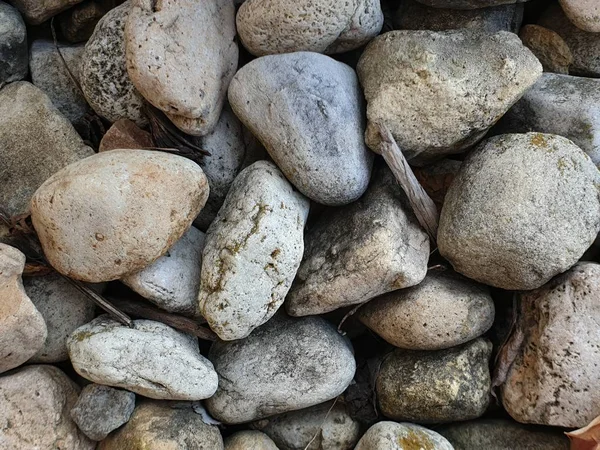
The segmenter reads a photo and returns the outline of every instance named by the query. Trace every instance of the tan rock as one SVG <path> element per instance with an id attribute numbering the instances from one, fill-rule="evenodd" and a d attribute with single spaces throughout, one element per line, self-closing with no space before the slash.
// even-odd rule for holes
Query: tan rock
<path id="1" fill-rule="evenodd" d="M 132 121 L 128 119 L 119 119 L 112 125 L 103 137 L 99 146 L 99 152 L 117 149 L 140 149 L 154 147 L 154 143 L 151 134 L 141 129 Z"/>
<path id="2" fill-rule="evenodd" d="M 569 74 L 569 67 L 573 61 L 573 56 L 568 46 L 562 38 L 556 32 L 538 25 L 530 24 L 524 26 L 520 31 L 519 35 L 524 45 L 530 49 L 543 65 L 544 71 L 565 74 Z"/>
<path id="3" fill-rule="evenodd" d="M 354 450 L 410 450 L 414 449 L 425 450 L 454 450 L 453 446 L 442 436 L 435 432 L 424 427 L 410 423 L 399 423 L 388 421 L 382 421 L 370 427 L 361 439 Z"/>
<path id="4" fill-rule="evenodd" d="M 81 2 L 83 0 L 12 0 L 11 2 L 23 15 L 29 24 L 38 25 L 54 16 L 62 11 L 67 9 L 72 6 Z"/>
<path id="5" fill-rule="evenodd" d="M 558 0 L 563 10 L 571 22 L 579 28 L 585 31 L 597 33 L 600 32 L 600 3 L 596 0 Z"/>
<path id="6" fill-rule="evenodd" d="M 273 441 L 264 433 L 257 431 L 241 431 L 229 436 L 225 441 L 225 450 L 279 450 Z"/>

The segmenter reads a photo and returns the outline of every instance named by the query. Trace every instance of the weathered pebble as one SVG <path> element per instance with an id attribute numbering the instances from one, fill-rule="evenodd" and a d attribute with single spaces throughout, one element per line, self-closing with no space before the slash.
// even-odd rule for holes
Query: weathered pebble
<path id="1" fill-rule="evenodd" d="M 18 11 L 5 2 L 0 1 L 0 88 L 6 83 L 20 80 L 26 77 L 28 72 L 28 53 L 27 32 L 25 24 Z"/>
<path id="2" fill-rule="evenodd" d="M 119 119 L 113 124 L 103 136 L 99 146 L 99 152 L 120 149 L 141 149 L 154 147 L 154 143 L 151 134 L 141 129 L 132 121 L 128 119 Z"/>
<path id="3" fill-rule="evenodd" d="M 280 450 L 270 438 L 266 434 L 256 431 L 247 430 L 238 432 L 228 437 L 225 441 L 225 450 Z"/>
<path id="4" fill-rule="evenodd" d="M 564 74 L 568 74 L 570 65 L 573 63 L 573 56 L 567 44 L 559 34 L 547 28 L 533 24 L 528 24 L 521 29 L 519 35 L 524 45 L 529 48 L 542 64 L 544 71 Z"/>
<path id="5" fill-rule="evenodd" d="M 595 0 L 558 0 L 561 6 L 566 15 L 573 24 L 584 31 L 595 33 L 600 32 L 600 4 Z"/>
<path id="6" fill-rule="evenodd" d="M 399 423 L 388 421 L 382 421 L 370 427 L 361 439 L 354 450 L 411 450 L 415 449 L 424 450 L 454 450 L 453 446 L 441 435 L 424 427 L 410 423 Z"/>
<path id="7" fill-rule="evenodd" d="M 83 0 L 10 0 L 14 5 L 23 15 L 29 24 L 38 25 L 72 6 L 81 2 Z"/>

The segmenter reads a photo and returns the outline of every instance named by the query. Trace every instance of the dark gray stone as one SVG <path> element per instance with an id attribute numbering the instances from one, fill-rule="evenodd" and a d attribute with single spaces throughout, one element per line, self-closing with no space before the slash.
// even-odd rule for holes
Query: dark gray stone
<path id="1" fill-rule="evenodd" d="M 0 1 L 0 88 L 6 83 L 20 80 L 26 77 L 28 72 L 28 50 L 26 26 L 21 16 L 17 10 L 4 2 Z"/>

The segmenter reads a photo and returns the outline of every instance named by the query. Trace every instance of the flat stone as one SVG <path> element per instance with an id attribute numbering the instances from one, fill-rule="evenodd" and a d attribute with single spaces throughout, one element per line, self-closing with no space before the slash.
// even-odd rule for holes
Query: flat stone
<path id="1" fill-rule="evenodd" d="M 128 421 L 135 408 L 135 394 L 131 392 L 97 384 L 88 384 L 82 391 L 77 401 L 70 412 L 71 417 L 81 431 L 92 440 L 99 441 L 104 439 L 109 433 L 123 425 Z"/>
<path id="2" fill-rule="evenodd" d="M 512 335 L 509 344 L 516 352 L 516 356 L 507 374 L 506 380 L 501 390 L 502 403 L 509 414 L 518 422 L 574 428 L 583 428 L 600 414 L 600 373 L 598 369 L 600 350 L 597 344 L 600 338 L 598 324 L 600 320 L 600 264 L 588 262 L 582 262 L 536 291 L 522 294 L 516 328 L 517 332 Z"/>
<path id="3" fill-rule="evenodd" d="M 461 153 L 479 141 L 496 121 L 532 86 L 542 73 L 542 66 L 515 34 L 503 31 L 493 34 L 472 30 L 454 30 L 445 32 L 423 31 L 392 31 L 375 38 L 364 51 L 358 63 L 357 70 L 367 101 L 367 117 L 369 121 L 366 137 L 367 144 L 372 148 L 378 146 L 371 126 L 378 122 L 389 129 L 409 162 L 417 166 L 425 165 L 448 154 Z"/>
<path id="4" fill-rule="evenodd" d="M 227 438 L 225 441 L 225 450 L 279 450 L 273 441 L 265 434 L 258 431 L 253 431 L 247 430 L 235 433 Z"/>
<path id="5" fill-rule="evenodd" d="M 558 0 L 563 10 L 571 22 L 579 28 L 585 31 L 595 33 L 600 32 L 600 4 L 594 0 Z"/>
<path id="6" fill-rule="evenodd" d="M 159 4 L 143 1 L 134 2 L 126 23 L 125 42 L 127 69 L 132 82 L 141 94 L 154 106 L 171 115 L 193 120 L 202 125 L 196 129 L 182 128 L 185 133 L 204 136 L 216 126 L 225 100 L 228 86 L 237 68 L 238 60 L 238 49 L 235 37 L 235 9 L 231 0 L 204 0 L 200 2 L 193 0 L 179 0 L 175 2 L 163 2 Z M 174 121 L 175 126 L 180 126 L 180 121 Z"/>
<path id="7" fill-rule="evenodd" d="M 47 259 L 57 271 L 70 277 L 89 282 L 111 281 L 140 270 L 152 263 L 166 252 L 186 231 L 203 206 L 208 196 L 207 180 L 199 166 L 187 158 L 162 152 L 131 150 L 115 150 L 96 154 L 69 166 L 52 176 L 37 190 L 31 203 L 32 220 Z"/>
<path id="8" fill-rule="evenodd" d="M 61 14 L 58 18 L 58 22 L 62 35 L 68 42 L 75 43 L 86 42 L 92 35 L 95 27 L 101 18 L 111 9 L 124 2 L 121 0 L 85 0 Z"/>
<path id="9" fill-rule="evenodd" d="M 474 9 L 485 8 L 499 5 L 521 3 L 526 2 L 530 0 L 417 0 L 426 5 L 439 8 L 462 9 Z"/>
<path id="10" fill-rule="evenodd" d="M 259 161 L 242 171 L 235 180 L 217 217 L 208 230 L 204 249 L 200 291 L 198 297 L 199 310 L 214 332 L 224 341 L 245 338 L 257 327 L 268 321 L 281 306 L 291 285 L 301 261 L 304 248 L 304 229 L 309 209 L 309 201 L 295 190 L 273 163 L 265 161 Z"/>
<path id="11" fill-rule="evenodd" d="M 528 24 L 521 29 L 519 35 L 524 45 L 529 48 L 542 64 L 545 72 L 551 72 L 565 74 L 569 74 L 569 68 L 573 62 L 573 56 L 569 47 L 559 34 L 549 29 L 538 25 Z"/>
<path id="12" fill-rule="evenodd" d="M 215 341 L 208 355 L 219 375 L 219 387 L 216 393 L 205 402 L 210 414 L 218 420 L 227 424 L 235 424 L 258 420 L 269 416 L 312 406 L 334 398 L 343 392 L 353 379 L 356 366 L 351 345 L 335 328 L 323 319 L 316 317 L 292 319 L 279 314 L 257 329 L 247 338 L 235 341 Z"/>
<path id="13" fill-rule="evenodd" d="M 265 147 L 277 165 L 291 182 L 305 195 L 315 201 L 330 206 L 346 204 L 356 200 L 362 195 L 368 186 L 373 158 L 363 142 L 364 118 L 362 95 L 356 74 L 349 66 L 317 53 L 298 52 L 289 54 L 265 56 L 254 60 L 240 69 L 232 80 L 229 92 L 229 101 L 235 113 Z"/>
<path id="14" fill-rule="evenodd" d="M 10 0 L 13 4 L 23 15 L 28 23 L 34 25 L 38 25 L 72 6 L 81 2 L 83 0 Z"/>
<path id="15" fill-rule="evenodd" d="M 141 149 L 154 147 L 154 143 L 151 134 L 141 129 L 132 121 L 128 119 L 119 119 L 110 127 L 101 140 L 99 147 L 99 152 L 120 149 Z"/>
<path id="16" fill-rule="evenodd" d="M 0 1 L 0 88 L 5 84 L 23 79 L 27 76 L 28 70 L 28 53 L 27 32 L 25 24 L 19 12 L 8 4 Z"/>
<path id="17" fill-rule="evenodd" d="M 272 0 L 267 2 L 260 0 L 245 0 L 237 14 L 237 27 L 242 43 L 253 55 L 260 56 L 271 54 L 307 51 L 330 54 L 344 52 L 358 48 L 364 45 L 381 31 L 384 19 L 379 0 L 355 0 L 344 2 L 333 0 L 302 0 L 291 2 L 284 0 Z"/>
<path id="18" fill-rule="evenodd" d="M 306 244 L 303 259 L 285 304 L 287 312 L 294 316 L 321 314 L 343 307 L 364 302 L 384 293 L 418 284 L 425 278 L 430 249 L 428 236 L 420 226 L 409 205 L 405 195 L 389 170 L 385 168 L 375 173 L 373 182 L 366 194 L 357 201 L 345 207 L 326 210 L 307 231 L 305 239 Z"/>
<path id="19" fill-rule="evenodd" d="M 442 436 L 436 432 L 415 424 L 407 423 L 397 423 L 389 421 L 382 421 L 370 427 L 361 439 L 354 450 L 410 450 L 414 449 L 441 450 L 454 450 L 454 447 Z"/>
<path id="20" fill-rule="evenodd" d="M 88 439 L 77 427 L 68 413 L 77 400 L 80 388 L 58 368 L 48 365 L 33 365 L 16 370 L 0 377 L 0 396 L 3 400 L 0 410 L 0 441 L 5 449 L 16 450 L 49 449 L 74 450 L 94 450 L 96 443 Z"/>
<path id="21" fill-rule="evenodd" d="M 509 290 L 528 290 L 537 288 L 574 265 L 594 241 L 600 229 L 600 174 L 590 158 L 577 146 L 565 138 L 551 134 L 529 133 L 500 135 L 487 140 L 468 155 L 449 190 L 441 214 L 437 238 L 440 254 L 451 263 L 456 271 L 479 282 Z"/>
<path id="22" fill-rule="evenodd" d="M 0 374 L 24 363 L 43 347 L 47 334 L 47 328 L 43 318 L 24 290 L 21 277 L 25 264 L 25 255 L 15 248 L 0 242 L 0 296 L 3 300 L 0 304 Z"/>
<path id="23" fill-rule="evenodd" d="M 380 367 L 375 383 L 378 403 L 383 415 L 394 420 L 403 420 L 420 423 L 439 423 L 459 421 L 477 418 L 485 412 L 490 400 L 490 375 L 488 366 L 492 350 L 492 344 L 485 339 L 479 338 L 466 344 L 448 349 L 433 351 L 413 351 L 397 349 L 385 357 Z"/>
<path id="24" fill-rule="evenodd" d="M 76 372 L 93 382 L 126 389 L 149 398 L 173 400 L 200 400 L 211 396 L 217 388 L 218 380 L 212 364 L 199 353 L 197 338 L 174 329 L 160 322 L 145 320 L 134 320 L 133 329 L 125 326 L 106 315 L 102 315 L 91 322 L 77 329 L 70 337 L 67 342 L 70 359 Z"/>

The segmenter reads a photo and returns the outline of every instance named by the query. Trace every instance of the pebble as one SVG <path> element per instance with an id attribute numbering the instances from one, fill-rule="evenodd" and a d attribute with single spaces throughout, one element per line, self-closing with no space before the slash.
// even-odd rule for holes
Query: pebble
<path id="1" fill-rule="evenodd" d="M 58 22 L 62 35 L 68 42 L 75 43 L 86 42 L 92 35 L 95 27 L 99 21 L 110 9 L 114 8 L 117 4 L 122 3 L 122 0 L 84 0 L 83 2 L 76 5 L 58 16 Z"/>
<path id="2" fill-rule="evenodd" d="M 442 450 L 454 450 L 454 447 L 442 436 L 436 432 L 415 424 L 407 423 L 399 423 L 388 421 L 382 421 L 370 427 L 361 439 L 354 450 Z"/>
<path id="3" fill-rule="evenodd" d="M 346 306 L 362 303 L 384 293 L 418 284 L 422 281 L 426 274 L 430 249 L 428 236 L 420 226 L 410 207 L 404 194 L 389 170 L 385 168 L 375 172 L 372 185 L 362 198 L 346 207 L 326 210 L 306 232 L 304 256 L 295 281 L 285 303 L 287 312 L 294 316 L 321 314 Z"/>
<path id="4" fill-rule="evenodd" d="M 83 0 L 10 0 L 13 4 L 23 15 L 29 24 L 34 25 L 38 25 L 76 4 L 80 3 Z"/>
<path id="5" fill-rule="evenodd" d="M 72 364 L 77 373 L 93 382 L 126 389 L 149 398 L 171 400 L 200 400 L 211 396 L 217 389 L 218 380 L 212 364 L 199 353 L 197 338 L 174 329 L 162 323 L 148 320 L 134 320 L 133 329 L 122 325 L 107 315 L 102 315 L 91 322 L 77 329 L 68 339 L 67 346 Z"/>
<path id="6" fill-rule="evenodd" d="M 71 124 L 55 107 L 48 96 L 38 88 L 27 82 L 13 82 L 0 90 L 0 169 L 0 203 L 9 215 L 14 216 L 28 213 L 30 199 L 38 187 L 55 172 L 68 165 L 93 154 L 92 149 L 86 146 Z"/>
<path id="7" fill-rule="evenodd" d="M 141 149 L 154 147 L 154 143 L 151 134 L 141 129 L 132 121 L 128 119 L 119 119 L 109 128 L 102 138 L 99 147 L 99 152 L 120 149 Z"/>
<path id="8" fill-rule="evenodd" d="M 166 311 L 191 316 L 196 315 L 202 260 L 202 253 L 205 243 L 205 234 L 191 226 L 184 234 L 166 253 L 153 263 L 142 270 L 126 276 L 120 280 L 143 297 Z"/>
<path id="9" fill-rule="evenodd" d="M 15 248 L 0 242 L 0 297 L 3 301 L 0 305 L 0 374 L 23 364 L 43 347 L 48 331 L 43 317 L 27 295 L 23 287 L 21 277 L 25 264 L 25 255 Z"/>
<path id="10" fill-rule="evenodd" d="M 232 80 L 229 92 L 229 101 L 235 113 L 265 147 L 277 165 L 291 182 L 305 195 L 316 202 L 331 206 L 347 204 L 359 198 L 368 187 L 373 157 L 364 144 L 363 132 L 364 126 L 362 93 L 355 72 L 348 66 L 321 54 L 306 52 L 265 56 L 254 60 L 240 69 Z"/>
<path id="11" fill-rule="evenodd" d="M 199 166 L 186 158 L 162 152 L 131 150 L 115 150 L 97 154 L 66 167 L 48 179 L 36 192 L 31 202 L 32 220 L 47 259 L 56 270 L 65 275 L 82 281 L 97 282 L 114 280 L 146 267 L 164 254 L 186 231 L 203 206 L 208 195 L 207 180 Z"/>
<path id="12" fill-rule="evenodd" d="M 258 161 L 241 172 L 234 182 L 217 217 L 208 230 L 204 249 L 200 291 L 198 297 L 199 310 L 215 333 L 223 340 L 244 339 L 257 327 L 268 321 L 281 306 L 295 276 L 303 254 L 303 232 L 309 209 L 309 201 L 295 190 L 273 163 L 265 161 Z"/>
<path id="13" fill-rule="evenodd" d="M 18 450 L 49 449 L 72 450 L 94 450 L 95 442 L 89 440 L 77 427 L 68 413 L 77 400 L 80 388 L 58 368 L 47 365 L 33 365 L 16 370 L 0 377 L 0 396 L 3 400 L 0 410 L 0 444 L 3 449 Z"/>
<path id="14" fill-rule="evenodd" d="M 521 3 L 529 1 L 530 0 L 417 0 L 426 5 L 439 8 L 462 9 L 475 9 L 491 7 L 499 5 Z"/>
<path id="15" fill-rule="evenodd" d="M 541 63 L 545 72 L 552 72 L 562 74 L 569 74 L 569 68 L 573 62 L 573 56 L 569 47 L 559 34 L 547 28 L 538 25 L 528 24 L 521 29 L 519 36 L 526 47 L 528 47 Z"/>
<path id="16" fill-rule="evenodd" d="M 29 361 L 36 363 L 54 363 L 68 360 L 68 354 L 66 344 L 67 339 L 71 333 L 79 327 L 91 321 L 95 316 L 96 305 L 85 295 L 64 278 L 57 274 L 51 274 L 44 276 L 29 277 L 24 279 L 24 285 L 25 291 L 45 321 L 48 332 L 44 345 Z"/>
<path id="17" fill-rule="evenodd" d="M 169 115 L 180 117 L 185 121 L 192 121 L 197 125 L 192 129 L 177 119 L 174 124 L 189 134 L 202 136 L 214 129 L 219 118 L 226 96 L 228 86 L 237 68 L 238 58 L 238 49 L 235 37 L 235 12 L 232 0 L 177 0 L 158 3 L 142 1 L 134 2 L 125 26 L 125 49 L 128 73 L 137 90 L 152 104 Z"/>
<path id="18" fill-rule="evenodd" d="M 421 423 L 443 423 L 477 418 L 485 412 L 489 403 L 490 375 L 488 366 L 492 350 L 492 344 L 484 338 L 478 338 L 466 344 L 448 349 L 433 351 L 413 351 L 397 349 L 386 357 L 381 364 L 375 383 L 378 403 L 383 415 L 394 420 L 406 420 Z"/>
<path id="19" fill-rule="evenodd" d="M 205 423 L 201 415 L 195 412 L 192 404 L 186 402 L 170 403 L 165 402 L 145 401 L 135 408 L 130 420 L 126 425 L 110 435 L 98 445 L 97 450 L 140 450 L 144 449 L 161 450 L 189 449 L 198 450 L 224 450 L 223 440 L 217 427 Z"/>
<path id="20" fill-rule="evenodd" d="M 392 345 L 401 348 L 415 350 L 439 350 L 462 344 L 482 335 L 491 328 L 494 320 L 494 304 L 488 288 L 452 274 L 430 272 L 421 283 L 414 287 L 395 291 L 370 301 L 357 312 L 359 320 Z"/>
<path id="21" fill-rule="evenodd" d="M 243 44 L 253 55 L 260 56 L 272 54 L 306 51 L 330 54 L 344 52 L 358 48 L 364 45 L 381 31 L 384 19 L 379 0 L 354 0 L 343 2 L 335 0 L 300 0 L 293 2 L 282 0 L 274 0 L 267 2 L 260 0 L 246 0 L 239 9 L 236 20 L 238 32 Z"/>
<path id="22" fill-rule="evenodd" d="M 539 287 L 555 276 L 573 266 L 593 242 L 600 230 L 600 174 L 591 160 L 580 148 L 565 138 L 550 134 L 528 133 L 502 135 L 491 138 L 484 142 L 467 157 L 448 192 L 441 214 L 437 238 L 440 254 L 451 263 L 456 271 L 479 282 L 509 290 L 529 290 Z"/>
<path id="23" fill-rule="evenodd" d="M 322 318 L 316 317 L 294 319 L 278 314 L 245 339 L 234 341 L 215 341 L 208 355 L 219 375 L 219 387 L 215 395 L 208 399 L 205 403 L 211 415 L 223 423 L 234 424 L 254 421 L 273 415 L 309 407 L 337 397 L 346 389 L 353 379 L 356 367 L 351 344 L 331 325 Z"/>
<path id="24" fill-rule="evenodd" d="M 582 30 L 589 32 L 596 33 L 600 32 L 600 4 L 595 0 L 558 0 L 561 6 L 566 15 L 573 24 Z"/>
<path id="25" fill-rule="evenodd" d="M 417 166 L 425 165 L 448 154 L 460 153 L 479 141 L 496 121 L 532 86 L 542 73 L 542 66 L 529 49 L 523 46 L 517 35 L 503 31 L 493 34 L 472 30 L 456 30 L 443 32 L 423 31 L 393 31 L 379 36 L 370 43 L 361 56 L 357 69 L 367 102 L 367 115 L 370 125 L 367 131 L 367 144 L 374 149 L 376 145 L 371 126 L 375 123 L 380 123 L 389 129 L 409 162 Z"/>
<path id="26" fill-rule="evenodd" d="M 228 437 L 225 441 L 225 450 L 279 450 L 273 441 L 265 434 L 258 431 L 251 431 L 247 430 L 238 432 Z"/>
<path id="27" fill-rule="evenodd" d="M 147 123 L 147 119 L 143 111 L 144 99 L 136 90 L 127 72 L 124 36 L 125 24 L 131 8 L 130 0 L 106 13 L 97 24 L 92 35 L 85 45 L 85 50 L 82 56 L 80 66 L 81 77 L 80 81 L 83 92 L 89 104 L 97 114 L 103 117 L 110 122 L 114 122 L 120 119 L 129 119 L 133 121 L 139 126 L 143 126 Z"/>
<path id="28" fill-rule="evenodd" d="M 127 423 L 135 408 L 135 394 L 131 392 L 97 384 L 89 384 L 82 390 L 78 399 L 70 412 L 71 417 L 78 427 L 86 436 L 95 441 L 101 441 L 112 431 Z"/>
<path id="29" fill-rule="evenodd" d="M 25 24 L 19 12 L 8 4 L 4 2 L 0 1 L 0 27 L 1 31 L 0 44 L 0 60 L 2 63 L 0 66 L 0 89 L 4 84 L 23 79 L 27 76 L 28 70 L 28 53 L 27 32 Z"/>
<path id="30" fill-rule="evenodd" d="M 600 373 L 597 366 L 600 356 L 600 331 L 598 327 L 600 312 L 598 297 L 600 293 L 600 265 L 592 262 L 582 262 L 538 290 L 522 294 L 516 327 L 519 332 L 513 334 L 508 345 L 517 352 L 501 391 L 502 404 L 511 416 L 518 422 L 574 428 L 584 427 L 600 414 Z"/>

